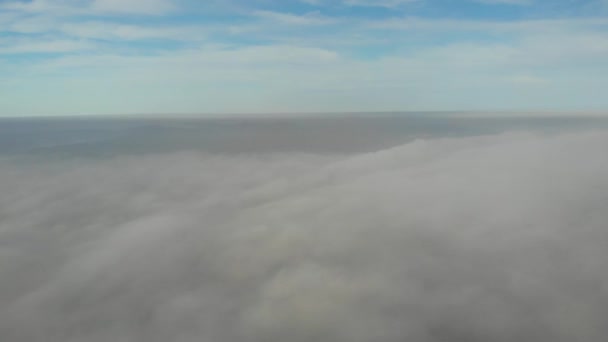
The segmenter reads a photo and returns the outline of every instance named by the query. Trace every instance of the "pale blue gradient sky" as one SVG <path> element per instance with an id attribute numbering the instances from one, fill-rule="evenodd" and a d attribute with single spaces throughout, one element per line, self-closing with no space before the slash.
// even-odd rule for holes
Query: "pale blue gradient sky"
<path id="1" fill-rule="evenodd" d="M 40 0 L 28 1 L 0 0 L 0 116 L 159 113 L 296 112 L 459 110 L 583 111 L 608 109 L 608 0 L 555 1 L 527 0 L 256 0 L 204 1 L 182 0 Z"/>

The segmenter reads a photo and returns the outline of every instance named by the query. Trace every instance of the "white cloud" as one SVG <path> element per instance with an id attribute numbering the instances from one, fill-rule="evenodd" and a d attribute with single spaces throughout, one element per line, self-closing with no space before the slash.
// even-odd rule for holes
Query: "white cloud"
<path id="1" fill-rule="evenodd" d="M 522 74 L 523 75 L 518 75 L 512 76 L 507 78 L 508 81 L 513 83 L 517 85 L 530 86 L 542 86 L 547 84 L 549 82 L 545 79 L 537 76 Z"/>
<path id="2" fill-rule="evenodd" d="M 10 32 L 14 33 L 31 34 L 33 35 L 38 34 L 43 34 L 51 32 L 56 28 L 58 20 L 56 18 L 52 18 L 43 16 L 23 17 L 19 17 L 15 16 L 11 21 L 4 26 L 4 30 Z"/>
<path id="3" fill-rule="evenodd" d="M 348 17 L 328 17 L 323 11 L 300 14 L 262 10 L 245 12 L 240 22 L 220 23 L 203 22 L 185 26 L 160 20 L 126 23 L 120 14 L 161 14 L 179 10 L 178 3 L 130 1 L 99 2 L 92 7 L 90 2 L 36 0 L 30 3 L 12 2 L 1 4 L 0 31 L 28 36 L 28 40 L 17 42 L 6 38 L 2 43 L 2 52 L 21 51 L 39 52 L 64 51 L 65 55 L 42 60 L 7 60 L 7 68 L 15 71 L 3 76 L 5 82 L 23 84 L 4 98 L 17 98 L 17 92 L 42 88 L 45 81 L 63 85 L 65 94 L 85 88 L 120 97 L 117 86 L 105 91 L 91 84 L 103 79 L 108 84 L 130 84 L 119 92 L 128 91 L 137 101 L 107 101 L 95 107 L 112 106 L 109 111 L 154 110 L 141 89 L 152 87 L 167 109 L 173 102 L 186 111 L 216 111 L 222 102 L 230 107 L 221 111 L 281 109 L 297 111 L 431 109 L 468 109 L 476 105 L 484 109 L 502 109 L 506 106 L 530 103 L 519 94 L 512 94 L 506 80 L 515 75 L 539 75 L 552 81 L 532 96 L 546 101 L 545 107 L 584 105 L 605 106 L 592 91 L 603 87 L 604 80 L 587 81 L 604 72 L 608 51 L 604 32 L 608 24 L 606 18 L 546 19 L 513 21 L 430 19 L 411 17 L 378 20 Z M 40 91 L 36 93 L 46 100 L 36 105 L 28 101 L 20 104 L 21 112 L 34 105 L 39 112 L 43 102 L 52 107 L 61 105 Z M 86 110 L 86 101 L 73 97 L 63 101 L 71 112 Z M 161 91 L 163 82 L 184 90 L 172 101 Z M 577 96 L 559 96 L 570 83 L 564 80 L 575 77 Z M 214 92 L 212 98 L 204 101 L 191 88 Z M 480 90 L 494 95 L 481 103 L 474 95 Z M 238 93 L 242 101 L 230 101 L 232 89 L 249 89 Z M 59 77 L 67 70 L 77 70 L 68 81 Z M 380 1 L 375 6 L 395 6 L 400 2 Z M 119 109 L 118 102 L 132 107 Z M 350 4 L 361 5 L 372 2 L 359 1 Z M 3 113 L 14 110 L 2 107 Z M 147 75 L 163 75 L 164 79 Z"/>
<path id="4" fill-rule="evenodd" d="M 30 12 L 47 12 L 68 8 L 69 4 L 64 1 L 42 0 L 34 0 L 30 1 L 10 1 L 0 4 L 0 5 L 6 9 L 19 11 Z"/>
<path id="5" fill-rule="evenodd" d="M 70 112 L 91 113 L 91 103 L 95 103 L 95 113 L 125 112 L 161 112 L 170 111 L 193 112 L 342 111 L 375 110 L 446 110 L 489 109 L 493 110 L 536 109 L 599 109 L 604 98 L 585 89 L 602 89 L 602 80 L 590 85 L 591 73 L 596 73 L 604 57 L 597 44 L 590 44 L 590 50 L 578 49 L 568 50 L 558 44 L 564 40 L 530 36 L 527 40 L 510 44 L 453 44 L 368 60 L 358 60 L 334 50 L 290 45 L 273 45 L 242 47 L 205 45 L 201 47 L 146 56 L 129 54 L 124 55 L 101 53 L 62 57 L 14 68 L 15 76 L 5 78 L 23 85 L 4 93 L 14 98 L 20 88 L 38 96 L 37 109 L 30 108 L 28 112 L 43 113 L 45 108 L 69 108 Z M 542 87 L 534 87 L 526 93 L 514 89 L 512 82 L 504 82 L 515 75 L 536 75 L 553 80 Z M 589 70 L 579 73 L 566 68 L 577 60 L 585 60 Z M 49 82 L 58 85 L 51 91 L 38 89 L 30 79 L 34 74 L 38 84 Z M 60 104 L 52 98 L 63 93 L 82 94 Z M 64 74 L 76 74 L 77 70 L 78 77 L 64 81 Z M 179 89 L 178 93 L 166 91 L 167 87 Z M 130 101 L 119 100 L 128 93 Z M 107 95 L 92 97 L 83 93 Z M 200 97 L 201 90 L 209 96 Z M 248 89 L 236 93 L 234 89 Z M 176 103 L 176 93 L 181 101 Z"/>
<path id="6" fill-rule="evenodd" d="M 608 20 L 603 18 L 565 19 L 543 19 L 511 21 L 473 20 L 437 19 L 430 19 L 415 17 L 405 17 L 385 20 L 379 20 L 363 22 L 364 27 L 372 29 L 403 30 L 420 30 L 428 32 L 455 31 L 474 31 L 496 33 L 512 33 L 524 35 L 543 32 L 556 34 L 573 33 L 584 31 L 591 31 L 604 28 L 608 25 Z"/>
<path id="7" fill-rule="evenodd" d="M 165 14 L 174 11 L 176 7 L 171 0 L 94 0 L 92 6 L 93 10 L 104 12 L 126 13 L 139 14 Z"/>
<path id="8" fill-rule="evenodd" d="M 133 14 L 156 15 L 169 13 L 177 9 L 171 0 L 88 0 L 84 1 L 76 0 L 34 0 L 26 2 L 9 0 L 5 3 L 0 3 L 0 8 L 12 11 L 17 11 L 27 13 L 42 13 L 48 15 L 54 15 L 67 16 L 87 14 Z"/>
<path id="9" fill-rule="evenodd" d="M 215 155 L 184 153 L 126 156 L 100 160 L 31 161 L 26 164 L 2 162 L 0 179 L 6 188 L 0 195 L 0 338 L 4 340 L 89 341 L 309 341 L 313 338 L 330 341 L 423 341 L 470 340 L 599 341 L 606 337 L 604 287 L 606 280 L 606 200 L 608 161 L 605 151 L 608 133 L 600 131 L 555 135 L 512 133 L 495 136 L 454 139 L 420 140 L 379 152 L 351 156 L 271 155 Z"/>
<path id="10" fill-rule="evenodd" d="M 35 53 L 64 53 L 68 52 L 90 50 L 94 49 L 95 45 L 88 42 L 73 40 L 55 40 L 51 41 L 41 40 L 21 40 L 5 46 L 0 45 L 0 54 L 12 54 Z"/>
<path id="11" fill-rule="evenodd" d="M 350 6 L 374 7 L 378 7 L 395 8 L 407 4 L 420 1 L 421 0 L 342 0 L 338 1 L 324 0 L 299 0 L 305 3 L 318 6 L 332 4 Z"/>
<path id="12" fill-rule="evenodd" d="M 344 4 L 351 6 L 377 7 L 383 7 L 392 8 L 400 6 L 406 4 L 419 1 L 420 0 L 343 0 Z"/>
<path id="13" fill-rule="evenodd" d="M 269 20 L 283 24 L 292 25 L 324 25 L 333 23 L 337 22 L 334 19 L 322 16 L 318 12 L 305 14 L 306 15 L 297 15 L 286 13 L 277 12 L 269 11 L 254 11 L 253 15 L 260 18 Z"/>
<path id="14" fill-rule="evenodd" d="M 67 23 L 59 25 L 56 29 L 65 34 L 74 37 L 98 39 L 119 40 L 165 39 L 194 42 L 206 39 L 206 32 L 205 28 L 192 26 L 188 27 L 178 26 L 170 26 L 166 27 L 154 26 L 141 26 L 97 21 L 93 22 Z"/>
<path id="15" fill-rule="evenodd" d="M 528 5 L 532 4 L 534 0 L 473 0 L 473 1 L 486 4 L 498 4 L 517 5 Z"/>

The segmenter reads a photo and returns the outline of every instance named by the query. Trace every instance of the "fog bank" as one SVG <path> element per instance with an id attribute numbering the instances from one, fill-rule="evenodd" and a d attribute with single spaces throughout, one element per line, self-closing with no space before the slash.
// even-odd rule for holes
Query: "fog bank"
<path id="1" fill-rule="evenodd" d="M 608 130 L 549 135 L 514 133 L 476 137 L 421 140 L 377 152 L 352 155 L 288 153 L 234 155 L 176 152 L 100 159 L 33 162 L 3 162 L 0 171 L 0 341 L 90 342 L 121 341 L 261 341 L 603 341 L 608 334 L 608 176 Z"/>

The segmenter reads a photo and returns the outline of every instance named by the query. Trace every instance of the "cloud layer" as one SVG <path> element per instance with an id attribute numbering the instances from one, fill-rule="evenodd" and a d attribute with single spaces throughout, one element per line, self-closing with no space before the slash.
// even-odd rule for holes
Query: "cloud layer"
<path id="1" fill-rule="evenodd" d="M 608 131 L 589 131 L 569 134 L 549 135 L 514 133 L 470 138 L 422 140 L 377 152 L 351 156 L 296 154 L 246 156 L 181 153 L 118 157 L 112 159 L 37 163 L 5 162 L 0 169 L 0 339 L 10 341 L 404 341 L 600 341 L 606 336 L 607 276 L 608 160 L 605 153 Z"/>

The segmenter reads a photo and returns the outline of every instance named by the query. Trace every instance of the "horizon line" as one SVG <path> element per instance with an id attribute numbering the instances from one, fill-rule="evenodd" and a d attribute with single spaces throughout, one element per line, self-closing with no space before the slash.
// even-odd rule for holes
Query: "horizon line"
<path id="1" fill-rule="evenodd" d="M 259 111 L 247 112 L 209 112 L 195 113 L 191 112 L 161 113 L 115 113 L 93 114 L 53 114 L 43 115 L 37 114 L 15 115 L 0 115 L 0 119 L 59 119 L 80 118 L 84 119 L 93 118 L 134 119 L 140 118 L 159 119 L 176 119 L 199 118 L 203 119 L 208 118 L 212 119 L 223 118 L 293 118 L 327 116 L 352 116 L 414 114 L 448 115 L 469 117 L 482 116 L 492 117 L 509 116 L 524 116 L 561 117 L 578 116 L 601 117 L 606 116 L 608 119 L 608 109 L 604 110 L 395 110 L 373 111 L 275 111 L 263 112 Z"/>

